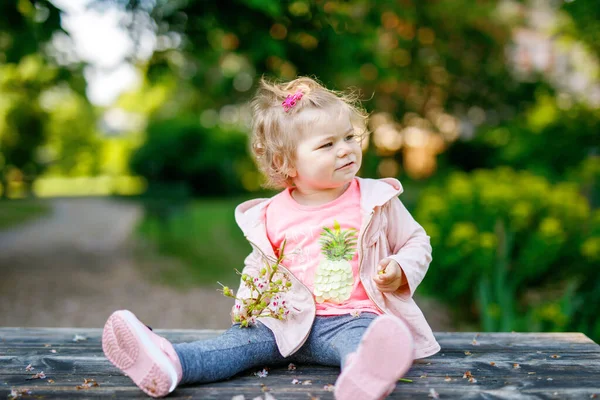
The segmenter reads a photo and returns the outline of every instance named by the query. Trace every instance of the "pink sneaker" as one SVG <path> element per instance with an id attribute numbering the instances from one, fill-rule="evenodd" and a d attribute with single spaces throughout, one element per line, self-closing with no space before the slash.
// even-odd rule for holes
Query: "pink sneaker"
<path id="1" fill-rule="evenodd" d="M 356 351 L 348 356 L 347 362 L 335 384 L 335 399 L 340 400 L 358 399 L 365 400 L 379 400 L 385 398 L 395 389 L 396 383 L 410 368 L 414 359 L 414 347 L 412 334 L 404 322 L 399 318 L 387 315 L 383 315 L 375 319 L 367 329 Z"/>
<path id="2" fill-rule="evenodd" d="M 103 350 L 108 360 L 133 380 L 135 384 L 147 394 L 153 397 L 163 397 L 173 391 L 182 378 L 182 369 L 180 361 L 172 345 L 168 340 L 157 335 L 136 318 L 134 314 L 127 310 L 120 310 L 114 312 L 108 319 L 104 327 L 102 338 L 102 344 Z"/>

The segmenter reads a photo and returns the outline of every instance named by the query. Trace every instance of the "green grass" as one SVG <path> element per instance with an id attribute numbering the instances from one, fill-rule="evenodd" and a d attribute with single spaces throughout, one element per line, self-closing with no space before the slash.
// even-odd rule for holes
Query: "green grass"
<path id="1" fill-rule="evenodd" d="M 43 201 L 37 200 L 2 200 L 0 203 L 0 230 L 6 230 L 14 227 L 34 219 L 47 215 L 51 212 L 51 208 L 49 204 Z"/>
<path id="2" fill-rule="evenodd" d="M 152 212 L 147 212 L 138 229 L 139 236 L 150 244 L 152 249 L 157 250 L 160 255 L 172 257 L 180 261 L 160 268 L 158 278 L 165 283 L 178 286 L 217 285 L 217 281 L 232 285 L 240 281 L 234 270 L 236 268 L 241 271 L 245 258 L 252 249 L 234 220 L 234 208 L 243 200 L 237 199 L 223 199 L 221 200 L 197 200 L 183 206 L 166 211 L 155 203 L 151 206 Z M 170 207 L 165 203 L 163 207 Z"/>

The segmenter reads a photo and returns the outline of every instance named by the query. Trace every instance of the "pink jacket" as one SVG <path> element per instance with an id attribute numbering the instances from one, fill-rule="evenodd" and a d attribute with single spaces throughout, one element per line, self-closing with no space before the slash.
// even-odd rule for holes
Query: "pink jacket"
<path id="1" fill-rule="evenodd" d="M 415 341 L 416 358 L 422 358 L 435 354 L 440 348 L 424 316 L 412 297 L 417 287 L 424 277 L 431 261 L 431 248 L 429 238 L 421 226 L 417 223 L 397 197 L 403 191 L 402 186 L 398 180 L 390 178 L 375 180 L 358 178 L 361 194 L 361 206 L 363 214 L 363 221 L 359 236 L 358 248 L 359 252 L 359 272 L 361 280 L 368 295 L 383 312 L 401 317 L 408 325 Z M 297 309 L 285 320 L 278 320 L 270 317 L 260 318 L 260 321 L 272 331 L 281 354 L 286 357 L 296 352 L 305 342 L 310 332 L 315 316 L 315 304 L 312 294 L 307 287 L 291 274 L 292 286 L 287 295 L 287 301 Z M 243 273 L 256 277 L 263 265 L 261 254 L 275 260 L 275 255 L 266 233 L 265 219 L 266 207 L 272 199 L 254 199 L 240 204 L 235 211 L 236 221 L 254 249 L 246 259 Z M 372 279 L 375 274 L 378 262 L 387 257 L 394 259 L 401 266 L 408 283 L 392 293 L 383 293 L 377 289 Z M 243 298 L 249 296 L 249 290 L 241 284 L 236 296 Z"/>

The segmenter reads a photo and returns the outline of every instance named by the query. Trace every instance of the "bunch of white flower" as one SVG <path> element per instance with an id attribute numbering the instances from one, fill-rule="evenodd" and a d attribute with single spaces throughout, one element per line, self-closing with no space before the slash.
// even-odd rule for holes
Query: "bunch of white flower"
<path id="1" fill-rule="evenodd" d="M 223 287 L 222 291 L 224 295 L 235 299 L 234 312 L 234 321 L 240 323 L 240 327 L 246 327 L 255 322 L 258 317 L 270 317 L 285 321 L 290 312 L 288 303 L 285 299 L 285 294 L 290 288 L 292 284 L 287 273 L 280 269 L 281 262 L 284 258 L 285 239 L 279 250 L 279 256 L 274 264 L 271 264 L 267 258 L 263 259 L 265 266 L 260 271 L 258 277 L 252 277 L 247 274 L 243 274 L 236 270 L 241 277 L 242 281 L 250 290 L 250 297 L 242 298 L 236 297 L 233 291 L 229 287 L 221 285 Z"/>

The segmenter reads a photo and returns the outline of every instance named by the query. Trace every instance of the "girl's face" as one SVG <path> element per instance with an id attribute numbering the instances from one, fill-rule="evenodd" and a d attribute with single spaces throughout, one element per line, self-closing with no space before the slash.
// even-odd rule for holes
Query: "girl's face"
<path id="1" fill-rule="evenodd" d="M 324 111 L 316 110 L 307 110 L 306 113 L 318 113 L 316 121 L 308 126 L 302 134 L 296 149 L 294 163 L 295 167 L 290 175 L 293 179 L 295 186 L 301 191 L 313 191 L 337 189 L 342 187 L 353 179 L 361 166 L 362 158 L 362 152 L 360 144 L 357 140 L 350 119 L 346 113 L 340 113 L 338 117 L 333 117 Z"/>

